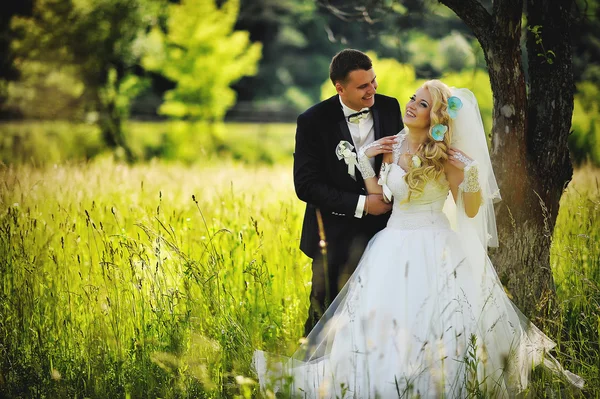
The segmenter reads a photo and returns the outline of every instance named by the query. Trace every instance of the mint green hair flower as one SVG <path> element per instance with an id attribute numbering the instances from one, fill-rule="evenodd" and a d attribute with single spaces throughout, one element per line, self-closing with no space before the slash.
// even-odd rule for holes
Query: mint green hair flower
<path id="1" fill-rule="evenodd" d="M 459 97 L 453 96 L 452 96 L 448 98 L 448 103 L 447 110 L 449 115 L 451 119 L 456 119 L 458 112 L 461 108 L 462 108 L 463 104 Z"/>
<path id="2" fill-rule="evenodd" d="M 432 129 L 431 134 L 434 140 L 439 141 L 443 141 L 446 132 L 447 132 L 448 128 L 446 125 L 440 124 L 435 124 Z"/>

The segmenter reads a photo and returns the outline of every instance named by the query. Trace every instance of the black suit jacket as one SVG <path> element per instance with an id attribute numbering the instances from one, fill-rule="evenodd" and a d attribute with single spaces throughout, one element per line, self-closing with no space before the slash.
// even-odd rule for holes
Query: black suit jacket
<path id="1" fill-rule="evenodd" d="M 310 108 L 298 117 L 294 158 L 294 182 L 297 195 L 301 200 L 307 203 L 303 224 L 300 248 L 307 256 L 314 258 L 320 250 L 316 208 L 320 209 L 323 219 L 328 251 L 329 263 L 340 265 L 347 261 L 350 248 L 357 237 L 362 237 L 364 242 L 385 227 L 390 214 L 376 216 L 368 215 L 358 219 L 354 216 L 360 195 L 367 195 L 363 179 L 359 171 L 355 171 L 356 181 L 350 176 L 344 160 L 338 160 L 335 151 L 341 139 L 353 143 L 343 112 L 338 95 L 336 95 Z M 372 110 L 375 140 L 398 133 L 403 127 L 399 104 L 396 99 L 376 94 Z M 379 171 L 383 158 L 380 154 L 375 161 L 375 172 Z"/>

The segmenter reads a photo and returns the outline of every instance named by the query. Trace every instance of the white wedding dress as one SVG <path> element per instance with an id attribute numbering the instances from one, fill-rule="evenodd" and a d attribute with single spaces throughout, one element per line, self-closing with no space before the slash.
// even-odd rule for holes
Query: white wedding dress
<path id="1" fill-rule="evenodd" d="M 508 298 L 480 240 L 474 232 L 464 228 L 459 233 L 453 229 L 444 209 L 450 187 L 445 179 L 427 183 L 422 196 L 406 201 L 408 190 L 404 177 L 405 171 L 397 164 L 399 155 L 395 150 L 394 162 L 379 181 L 394 194 L 393 210 L 388 225 L 371 240 L 355 272 L 300 349 L 290 358 L 272 357 L 261 351 L 255 351 L 254 364 L 262 387 L 304 398 L 438 398 L 462 398 L 479 391 L 486 397 L 511 397 L 526 388 L 532 367 L 542 364 L 564 375 L 575 385 L 582 386 L 583 382 L 579 377 L 563 369 L 548 352 L 555 344 L 527 320 Z M 399 149 L 405 136 L 402 131 L 394 148 Z"/>

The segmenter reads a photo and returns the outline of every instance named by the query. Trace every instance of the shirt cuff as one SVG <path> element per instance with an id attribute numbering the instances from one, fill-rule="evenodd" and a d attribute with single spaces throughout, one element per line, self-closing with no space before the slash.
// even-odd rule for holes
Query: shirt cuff
<path id="1" fill-rule="evenodd" d="M 358 201 L 356 209 L 355 214 L 354 216 L 357 218 L 362 218 L 364 212 L 364 208 L 366 200 L 366 196 L 362 195 L 360 195 Z"/>

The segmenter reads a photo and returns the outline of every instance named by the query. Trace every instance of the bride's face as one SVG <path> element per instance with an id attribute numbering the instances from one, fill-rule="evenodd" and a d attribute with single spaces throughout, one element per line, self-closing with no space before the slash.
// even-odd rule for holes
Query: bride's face
<path id="1" fill-rule="evenodd" d="M 403 121 L 406 126 L 410 128 L 422 129 L 430 127 L 430 111 L 432 103 L 431 95 L 427 89 L 422 87 L 416 91 L 416 92 L 410 99 L 406 106 Z"/>

